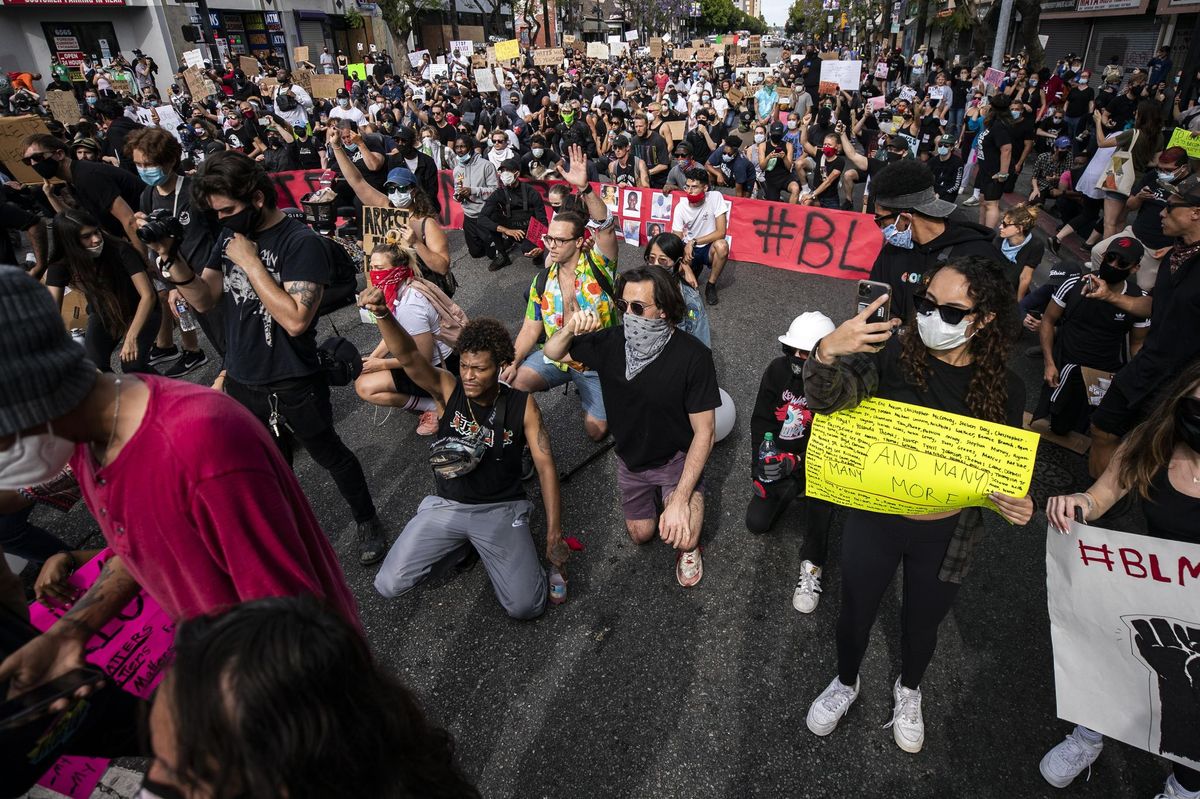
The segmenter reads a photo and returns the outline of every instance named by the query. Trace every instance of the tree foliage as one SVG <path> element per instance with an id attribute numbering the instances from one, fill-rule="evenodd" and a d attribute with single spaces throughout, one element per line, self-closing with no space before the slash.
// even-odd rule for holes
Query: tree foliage
<path id="1" fill-rule="evenodd" d="M 823 10 L 822 0 L 793 0 L 785 27 L 785 32 L 790 35 L 802 34 L 812 34 L 824 31 L 827 24 L 826 17 L 830 12 Z"/>

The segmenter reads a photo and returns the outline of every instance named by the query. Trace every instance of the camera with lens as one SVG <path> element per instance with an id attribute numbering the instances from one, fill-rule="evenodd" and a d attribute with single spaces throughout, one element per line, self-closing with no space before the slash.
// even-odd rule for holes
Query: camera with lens
<path id="1" fill-rule="evenodd" d="M 182 239 L 184 234 L 183 226 L 179 219 L 166 209 L 158 209 L 148 214 L 146 223 L 137 230 L 138 239 L 147 244 L 154 244 L 168 238 Z"/>

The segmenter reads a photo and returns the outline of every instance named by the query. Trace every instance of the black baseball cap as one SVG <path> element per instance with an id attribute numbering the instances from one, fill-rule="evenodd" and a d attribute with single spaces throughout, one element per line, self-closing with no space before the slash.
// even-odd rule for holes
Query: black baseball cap
<path id="1" fill-rule="evenodd" d="M 1177 203 L 1200 207 L 1200 175 L 1192 175 L 1177 184 L 1160 180 L 1157 185 L 1171 198 L 1175 199 Z"/>
<path id="2" fill-rule="evenodd" d="M 1140 241 L 1130 236 L 1119 236 L 1111 241 L 1105 252 L 1105 256 L 1114 255 L 1118 256 L 1121 261 L 1128 264 L 1140 264 L 1145 251 L 1144 247 Z"/>

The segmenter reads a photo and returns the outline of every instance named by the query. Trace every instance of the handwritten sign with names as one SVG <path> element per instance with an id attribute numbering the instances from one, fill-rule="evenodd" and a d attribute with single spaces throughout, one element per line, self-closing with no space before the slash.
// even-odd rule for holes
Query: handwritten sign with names
<path id="1" fill-rule="evenodd" d="M 1034 432 L 914 405 L 873 398 L 852 409 L 815 416 L 806 456 L 806 490 L 808 495 L 845 506 L 883 513 L 919 515 L 972 506 L 995 507 L 987 497 L 992 491 L 1018 497 L 1028 492 L 1040 437 Z"/>

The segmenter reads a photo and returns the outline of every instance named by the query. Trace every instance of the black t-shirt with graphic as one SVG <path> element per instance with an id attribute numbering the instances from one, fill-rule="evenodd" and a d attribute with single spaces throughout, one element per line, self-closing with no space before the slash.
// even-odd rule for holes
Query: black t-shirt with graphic
<path id="1" fill-rule="evenodd" d="M 224 276 L 222 300 L 226 331 L 226 368 L 230 377 L 243 384 L 257 386 L 310 375 L 319 371 L 315 324 L 299 336 L 291 336 L 270 316 L 243 270 L 224 257 L 224 246 L 233 234 L 226 229 L 222 231 L 208 259 L 207 268 L 221 269 Z M 281 222 L 256 234 L 258 254 L 272 279 L 281 285 L 291 282 L 309 282 L 324 286 L 329 286 L 332 267 L 328 250 L 309 227 L 296 219 L 285 217 Z"/>
<path id="2" fill-rule="evenodd" d="M 230 127 L 224 133 L 224 138 L 230 149 L 235 150 L 244 154 L 248 154 L 253 151 L 255 139 L 262 139 L 259 129 L 255 123 L 245 120 L 238 128 Z"/>
<path id="3" fill-rule="evenodd" d="M 626 362 L 624 328 L 619 326 L 576 337 L 571 345 L 570 356 L 599 373 L 605 408 L 623 410 L 619 413 L 610 413 L 609 424 L 616 443 L 616 451 L 628 469 L 637 472 L 661 466 L 690 447 L 693 436 L 689 415 L 718 408 L 720 400 L 712 352 L 694 337 L 675 331 L 658 356 L 630 380 L 625 376 Z"/>
<path id="4" fill-rule="evenodd" d="M 165 209 L 179 220 L 184 229 L 184 237 L 180 245 L 179 254 L 190 265 L 201 265 L 208 256 L 220 231 L 220 227 L 210 215 L 198 209 L 193 210 L 191 206 L 191 192 L 190 177 L 181 177 L 177 179 L 176 191 L 166 195 L 161 194 L 153 187 L 147 187 L 144 191 L 139 204 L 139 210 L 144 213 Z"/>
<path id="5" fill-rule="evenodd" d="M 439 421 L 438 438 L 470 436 L 482 429 L 487 445 L 480 463 L 470 473 L 451 479 L 436 478 L 438 496 L 466 504 L 482 504 L 513 501 L 527 498 L 522 483 L 522 454 L 525 442 L 524 420 L 528 394 L 501 384 L 496 402 L 490 406 L 483 406 L 467 398 L 459 380 Z M 495 431 L 499 427 L 503 428 L 502 445 L 497 448 Z M 503 419 L 497 420 L 502 405 Z"/>

